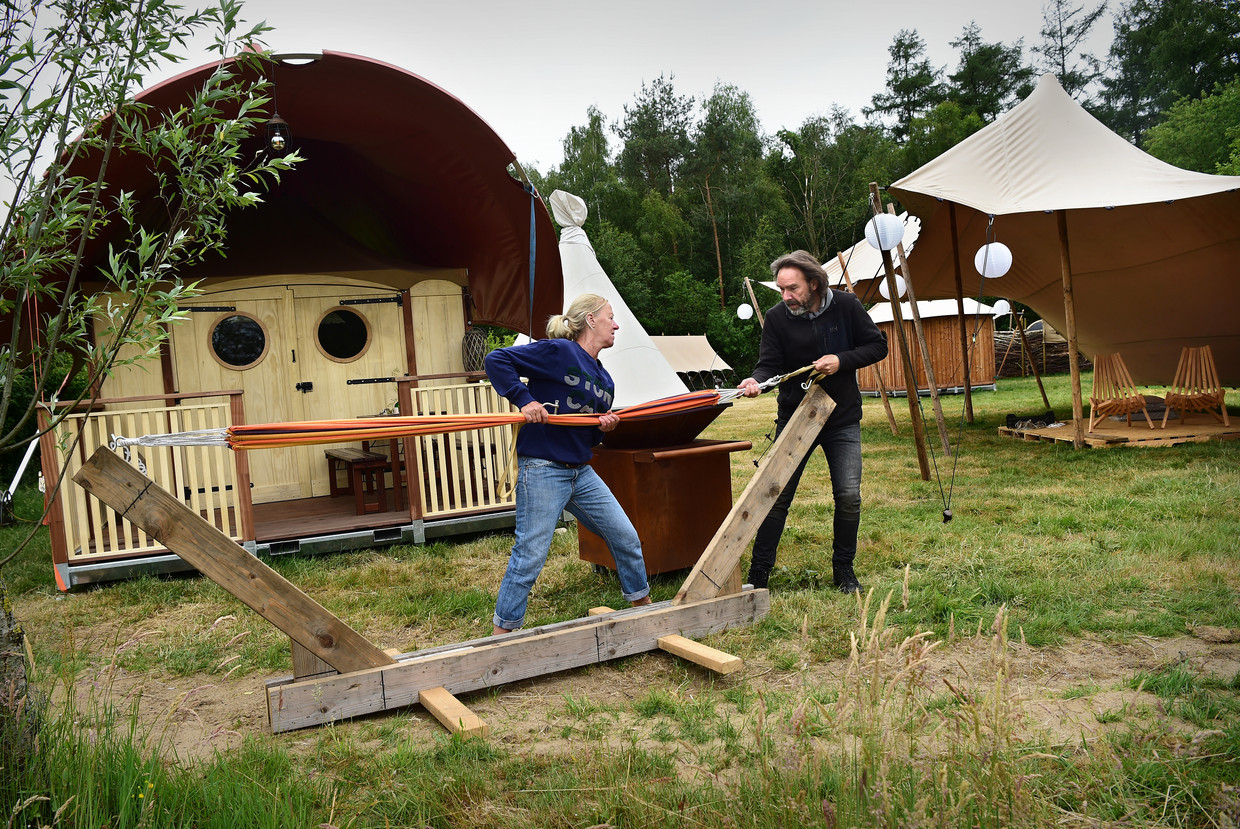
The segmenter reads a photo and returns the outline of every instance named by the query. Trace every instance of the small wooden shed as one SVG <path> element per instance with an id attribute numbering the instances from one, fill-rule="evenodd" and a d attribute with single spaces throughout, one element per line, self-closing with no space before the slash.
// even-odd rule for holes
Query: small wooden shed
<path id="1" fill-rule="evenodd" d="M 918 310 L 939 392 L 963 393 L 965 383 L 956 300 L 918 301 Z M 993 308 L 967 298 L 964 302 L 966 332 L 969 343 L 969 380 L 972 389 L 995 389 L 995 377 Z M 894 326 L 891 303 L 885 302 L 873 306 L 868 313 L 889 341 L 889 354 L 882 362 L 858 370 L 858 382 L 862 393 L 877 395 L 879 374 L 888 391 L 901 394 L 906 388 L 899 335 Z M 918 391 L 929 393 L 930 386 L 914 328 L 910 303 L 901 303 L 901 314 L 904 321 L 904 338 L 911 350 Z"/>
<path id="2" fill-rule="evenodd" d="M 443 414 L 506 411 L 511 407 L 486 383 L 478 362 L 479 322 L 531 333 L 562 306 L 563 276 L 553 224 L 537 192 L 521 181 L 512 150 L 462 101 L 413 73 L 368 58 L 326 52 L 273 60 L 267 69 L 294 147 L 307 159 L 272 188 L 259 207 L 230 217 L 228 256 L 213 255 L 181 275 L 199 281 L 201 293 L 179 306 L 188 319 L 174 326 L 159 359 L 113 373 L 94 391 L 93 414 L 71 412 L 42 438 L 42 467 L 51 494 L 50 538 L 60 588 L 136 574 L 189 569 L 179 557 L 106 508 L 70 479 L 95 449 L 123 437 L 223 428 L 238 424 L 379 416 L 386 413 Z M 514 510 L 495 473 L 506 461 L 510 431 L 493 429 L 413 438 L 239 452 L 211 446 L 138 447 L 127 460 L 230 537 L 254 553 L 334 551 L 513 526 Z M 155 110 L 174 110 L 215 64 L 188 71 L 137 96 Z M 158 186 L 148 169 L 123 157 L 107 167 L 109 183 L 142 199 Z M 113 227 L 104 232 L 87 250 L 86 275 L 104 257 Z M 101 160 L 88 153 L 74 161 L 77 174 L 96 176 Z M 261 152 L 265 136 L 255 136 L 246 152 Z M 43 407 L 43 427 L 59 412 Z"/>

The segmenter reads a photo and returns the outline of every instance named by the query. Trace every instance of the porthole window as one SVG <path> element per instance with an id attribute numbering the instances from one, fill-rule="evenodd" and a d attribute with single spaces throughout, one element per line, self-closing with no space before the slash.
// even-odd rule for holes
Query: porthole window
<path id="1" fill-rule="evenodd" d="M 235 313 L 219 320 L 212 329 L 210 339 L 211 351 L 216 360 L 228 368 L 242 370 L 250 368 L 261 362 L 268 349 L 268 338 L 264 326 L 255 318 L 247 314 Z"/>
<path id="2" fill-rule="evenodd" d="M 366 351 L 370 340 L 370 332 L 368 322 L 359 312 L 347 307 L 340 307 L 327 311 L 320 319 L 317 326 L 316 337 L 319 348 L 328 359 L 339 362 L 347 362 L 357 359 Z"/>

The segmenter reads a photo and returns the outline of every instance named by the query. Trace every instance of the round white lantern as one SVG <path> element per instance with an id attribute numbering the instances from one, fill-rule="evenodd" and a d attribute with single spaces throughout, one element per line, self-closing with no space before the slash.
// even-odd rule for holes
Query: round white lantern
<path id="1" fill-rule="evenodd" d="M 981 246 L 975 256 L 975 267 L 978 273 L 987 278 L 999 278 L 1006 274 L 1012 265 L 1013 257 L 1009 248 L 1002 243 L 994 242 Z"/>
<path id="2" fill-rule="evenodd" d="M 747 320 L 753 317 L 754 313 L 753 307 L 747 303 L 743 303 L 737 307 L 737 316 L 742 320 Z"/>
<path id="3" fill-rule="evenodd" d="M 904 222 L 896 216 L 888 213 L 880 213 L 871 218 L 865 226 L 865 236 L 868 243 L 873 247 L 880 250 L 892 250 L 902 241 L 905 229 Z"/>
<path id="4" fill-rule="evenodd" d="M 992 307 L 992 315 L 996 317 L 1002 316 L 1010 313 L 1011 309 L 1010 303 L 1005 299 L 999 299 Z"/>
<path id="5" fill-rule="evenodd" d="M 902 276 L 896 274 L 894 278 L 899 298 L 903 298 L 906 294 L 907 290 L 905 281 Z M 891 299 L 887 280 L 885 276 L 880 278 L 879 285 L 879 291 L 881 296 L 885 299 L 889 300 Z"/>

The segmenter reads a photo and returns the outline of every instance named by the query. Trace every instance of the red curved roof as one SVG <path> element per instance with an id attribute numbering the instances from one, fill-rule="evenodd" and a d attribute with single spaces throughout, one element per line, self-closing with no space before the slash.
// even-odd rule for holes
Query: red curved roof
<path id="1" fill-rule="evenodd" d="M 562 308 L 562 275 L 555 232 L 545 206 L 506 171 L 516 156 L 474 111 L 440 87 L 398 67 L 360 56 L 325 51 L 321 58 L 302 64 L 276 62 L 269 65 L 275 107 L 292 132 L 291 146 L 306 158 L 254 207 L 230 217 L 227 256 L 215 256 L 182 275 L 191 278 L 432 267 L 466 268 L 475 308 L 474 320 L 529 333 Z M 215 67 L 211 64 L 189 71 L 142 92 L 137 99 L 163 110 L 179 106 Z M 132 190 L 140 201 L 154 184 L 139 161 L 114 158 L 107 177 L 115 187 Z M 535 278 L 532 309 L 530 301 L 530 215 L 535 224 Z M 95 250 L 103 254 L 106 238 Z"/>

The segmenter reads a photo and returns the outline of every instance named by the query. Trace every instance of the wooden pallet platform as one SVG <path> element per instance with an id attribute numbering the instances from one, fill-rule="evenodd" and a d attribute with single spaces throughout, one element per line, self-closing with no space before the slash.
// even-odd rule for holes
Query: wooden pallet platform
<path id="1" fill-rule="evenodd" d="M 1159 427 L 1157 423 L 1152 431 L 1144 421 L 1134 420 L 1132 424 L 1121 421 L 1107 421 L 1098 425 L 1094 432 L 1086 432 L 1084 438 L 1086 446 L 1093 448 L 1113 448 L 1123 446 L 1158 447 L 1207 442 L 1213 440 L 1229 440 L 1240 439 L 1240 426 L 1235 423 L 1229 427 L 1217 422 L 1203 422 L 1199 415 L 1193 419 L 1201 421 L 1184 425 L 1175 420 L 1169 421 L 1165 429 Z M 998 432 L 1001 436 L 1032 442 L 1073 443 L 1073 430 L 1070 422 L 1062 425 L 1028 429 L 999 427 Z"/>

